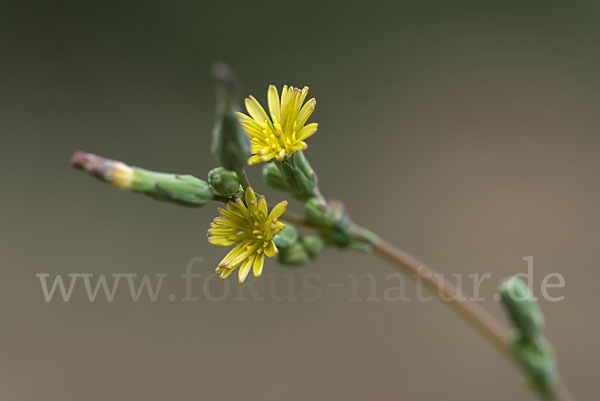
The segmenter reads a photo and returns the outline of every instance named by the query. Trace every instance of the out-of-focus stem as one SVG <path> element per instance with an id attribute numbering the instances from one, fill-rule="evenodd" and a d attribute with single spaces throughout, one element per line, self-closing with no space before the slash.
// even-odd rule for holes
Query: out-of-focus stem
<path id="1" fill-rule="evenodd" d="M 509 331 L 484 309 L 473 301 L 469 301 L 466 295 L 459 289 L 433 270 L 412 256 L 381 239 L 377 239 L 373 244 L 374 249 L 376 254 L 415 278 L 419 278 L 424 285 L 433 293 L 446 299 L 450 305 L 482 334 L 501 352 L 510 355 L 509 341 L 510 335 Z"/>
<path id="2" fill-rule="evenodd" d="M 451 307 L 486 338 L 489 342 L 512 362 L 515 362 L 510 346 L 510 331 L 505 327 L 488 312 L 473 301 L 469 301 L 467 296 L 462 291 L 417 259 L 380 238 L 376 238 L 372 243 L 375 253 L 380 257 L 386 260 L 406 273 L 420 280 L 428 289 L 439 297 L 444 297 Z M 556 391 L 556 401 L 576 401 L 566 387 L 562 383 Z"/>

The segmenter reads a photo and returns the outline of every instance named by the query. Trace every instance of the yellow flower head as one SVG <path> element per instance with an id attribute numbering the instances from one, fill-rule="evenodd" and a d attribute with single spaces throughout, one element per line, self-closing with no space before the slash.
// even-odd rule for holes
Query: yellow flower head
<path id="1" fill-rule="evenodd" d="M 305 124 L 315 108 L 316 101 L 313 97 L 303 105 L 308 92 L 308 86 L 301 90 L 293 87 L 284 86 L 280 98 L 275 85 L 270 85 L 268 91 L 268 102 L 270 118 L 257 100 L 252 96 L 244 100 L 249 116 L 238 112 L 242 126 L 250 137 L 252 154 L 248 162 L 250 165 L 275 159 L 282 161 L 286 155 L 290 155 L 295 151 L 307 149 L 307 144 L 303 141 L 315 133 L 318 127 L 317 123 Z"/>
<path id="2" fill-rule="evenodd" d="M 211 244 L 223 246 L 236 245 L 221 261 L 216 269 L 217 274 L 223 279 L 229 276 L 241 264 L 238 274 L 239 282 L 243 282 L 252 268 L 255 277 L 261 276 L 265 257 L 274 257 L 278 251 L 272 238 L 286 226 L 277 220 L 283 213 L 287 206 L 287 201 L 279 202 L 269 213 L 265 197 L 261 195 L 257 198 L 252 188 L 248 187 L 245 192 L 246 205 L 239 197 L 234 201 L 227 202 L 226 209 L 219 209 L 220 216 L 214 219 L 208 232 L 208 240 Z"/>

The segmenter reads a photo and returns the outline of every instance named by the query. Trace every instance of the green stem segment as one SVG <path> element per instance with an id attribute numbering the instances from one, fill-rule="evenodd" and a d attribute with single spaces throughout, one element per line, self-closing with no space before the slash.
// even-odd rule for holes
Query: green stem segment
<path id="1" fill-rule="evenodd" d="M 475 302 L 469 301 L 462 291 L 446 280 L 439 274 L 412 256 L 381 239 L 377 239 L 373 244 L 374 250 L 377 256 L 381 257 L 411 276 L 417 278 L 433 293 L 444 297 L 454 309 L 474 327 L 496 348 L 504 354 L 510 356 L 509 342 L 510 332 L 504 327 L 490 314 Z"/>
<path id="2" fill-rule="evenodd" d="M 250 187 L 250 183 L 247 175 L 245 171 L 245 169 L 241 169 L 237 174 L 238 174 L 240 181 L 240 183 L 244 189 L 244 190 L 249 187 Z"/>

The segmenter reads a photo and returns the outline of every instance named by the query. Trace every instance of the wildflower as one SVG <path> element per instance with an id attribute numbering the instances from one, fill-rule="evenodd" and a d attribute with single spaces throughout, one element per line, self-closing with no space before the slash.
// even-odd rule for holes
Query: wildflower
<path id="1" fill-rule="evenodd" d="M 286 226 L 277 220 L 283 213 L 287 206 L 287 201 L 279 202 L 269 213 L 265 197 L 261 195 L 257 198 L 252 188 L 248 187 L 245 192 L 245 203 L 237 197 L 234 201 L 228 201 L 225 209 L 219 209 L 220 216 L 214 219 L 208 232 L 208 240 L 211 244 L 223 246 L 236 245 L 221 261 L 216 269 L 217 274 L 223 279 L 227 277 L 239 266 L 238 277 L 240 283 L 244 282 L 251 268 L 255 277 L 259 277 L 262 272 L 265 256 L 272 257 L 276 255 L 278 250 L 272 238 Z"/>
<path id="2" fill-rule="evenodd" d="M 315 108 L 316 101 L 313 97 L 303 105 L 308 92 L 308 86 L 301 90 L 293 87 L 284 86 L 280 99 L 277 89 L 274 85 L 270 85 L 268 91 L 268 106 L 270 114 L 270 118 L 257 100 L 252 96 L 244 100 L 249 116 L 242 113 L 238 113 L 241 123 L 251 140 L 251 156 L 247 162 L 251 165 L 276 159 L 282 161 L 286 155 L 290 155 L 296 151 L 304 150 L 308 147 L 304 140 L 314 134 L 318 127 L 318 123 L 305 124 Z"/>

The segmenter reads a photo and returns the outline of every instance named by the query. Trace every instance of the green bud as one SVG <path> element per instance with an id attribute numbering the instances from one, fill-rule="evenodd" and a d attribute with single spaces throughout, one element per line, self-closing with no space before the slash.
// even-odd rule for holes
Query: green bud
<path id="1" fill-rule="evenodd" d="M 288 247 L 279 249 L 278 258 L 279 263 L 286 265 L 299 265 L 308 262 L 310 258 L 301 243 L 297 242 Z"/>
<path id="2" fill-rule="evenodd" d="M 533 391 L 541 395 L 544 399 L 549 400 L 554 399 L 554 392 L 559 380 L 556 364 L 551 347 L 546 340 L 540 337 L 534 340 L 520 336 L 516 336 L 512 341 L 511 345 L 514 356 L 530 377 L 530 383 Z"/>
<path id="3" fill-rule="evenodd" d="M 317 198 L 312 198 L 304 203 L 304 214 L 309 223 L 321 227 L 328 227 L 332 228 L 336 227 L 344 229 L 348 227 L 349 221 L 345 213 L 344 208 L 340 201 L 332 200 L 326 202 Z"/>
<path id="4" fill-rule="evenodd" d="M 302 151 L 296 151 L 291 155 L 286 157 L 282 162 L 278 162 L 276 165 L 279 169 L 285 183 L 286 188 L 291 194 L 300 199 L 306 199 L 312 197 L 317 183 L 317 178 L 316 174 L 308 162 Z"/>
<path id="5" fill-rule="evenodd" d="M 92 175 L 119 188 L 144 194 L 159 200 L 171 202 L 190 207 L 200 207 L 213 198 L 213 192 L 206 182 L 190 175 L 181 175 L 155 172 L 136 167 L 130 166 L 120 161 L 110 159 L 86 152 L 78 151 L 73 156 L 71 160 L 72 166 L 87 172 Z"/>
<path id="6" fill-rule="evenodd" d="M 250 143 L 247 135 L 241 126 L 237 116 L 230 103 L 223 103 L 218 106 L 216 124 L 213 133 L 212 151 L 220 164 L 227 170 L 236 171 L 240 171 L 246 166 L 250 153 Z"/>
<path id="7" fill-rule="evenodd" d="M 293 225 L 289 223 L 286 223 L 286 227 L 277 234 L 275 236 L 273 239 L 277 247 L 282 248 L 289 247 L 298 241 L 298 235 L 297 231 Z"/>
<path id="8" fill-rule="evenodd" d="M 338 201 L 332 200 L 326 202 L 317 198 L 312 198 L 304 203 L 304 215 L 309 223 L 329 230 L 323 231 L 329 241 L 334 243 L 338 246 L 342 247 L 346 247 L 353 242 L 353 235 L 349 232 L 350 221 L 345 212 L 343 205 Z"/>
<path id="9" fill-rule="evenodd" d="M 324 250 L 326 246 L 326 242 L 321 236 L 315 235 L 311 235 L 303 238 L 301 242 L 304 249 L 310 258 L 314 259 L 318 257 Z"/>
<path id="10" fill-rule="evenodd" d="M 264 164 L 262 172 L 263 172 L 263 177 L 267 184 L 272 188 L 281 191 L 288 192 L 289 189 L 282 174 L 280 170 L 272 161 L 268 163 Z"/>
<path id="11" fill-rule="evenodd" d="M 544 326 L 544 318 L 525 283 L 521 280 L 515 277 L 511 277 L 503 282 L 498 289 L 498 293 L 504 307 L 517 330 L 526 338 L 536 338 L 541 332 Z"/>
<path id="12" fill-rule="evenodd" d="M 180 175 L 154 172 L 135 167 L 133 167 L 133 178 L 129 189 L 135 192 L 142 193 L 158 200 L 171 202 L 190 207 L 201 207 L 214 197 L 212 191 L 206 182 L 190 175 Z"/>
<path id="13" fill-rule="evenodd" d="M 237 174 L 233 171 L 226 170 L 222 167 L 218 167 L 208 172 L 208 184 L 212 187 L 216 194 L 228 197 L 234 195 L 240 188 Z"/>
<path id="14" fill-rule="evenodd" d="M 218 161 L 225 169 L 238 172 L 244 168 L 250 155 L 250 142 L 246 133 L 242 127 L 236 114 L 238 110 L 236 98 L 237 81 L 233 72 L 229 67 L 222 63 L 217 63 L 213 68 L 213 74 L 216 80 L 217 86 L 217 107 L 215 127 L 213 133 L 213 139 L 211 149 Z"/>
<path id="15" fill-rule="evenodd" d="M 327 227 L 331 225 L 331 216 L 328 212 L 328 205 L 324 202 L 316 198 L 312 198 L 304 203 L 303 213 L 309 223 L 319 227 Z"/>

